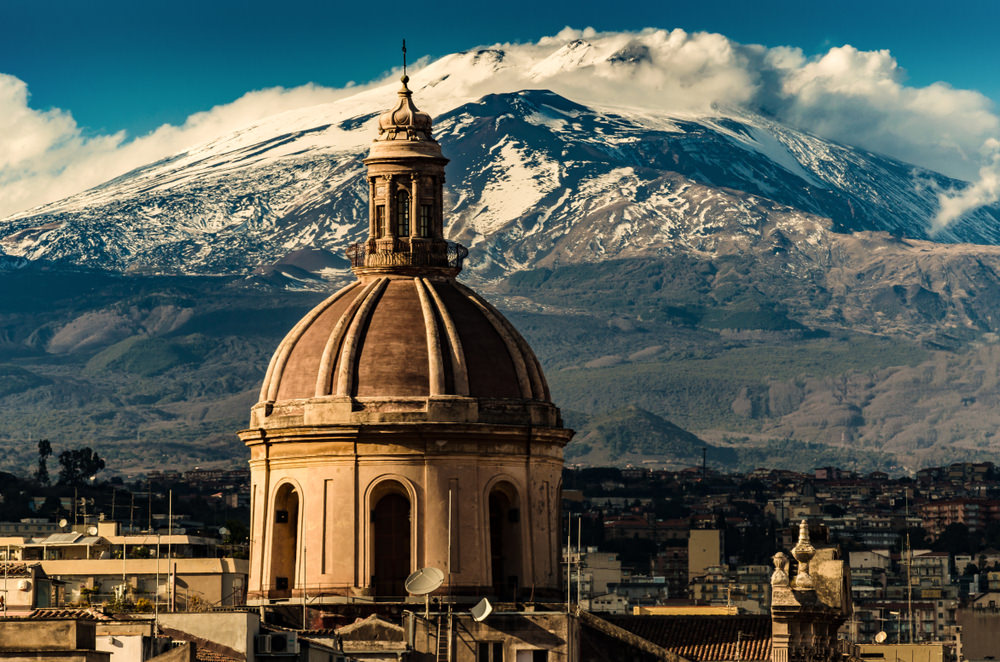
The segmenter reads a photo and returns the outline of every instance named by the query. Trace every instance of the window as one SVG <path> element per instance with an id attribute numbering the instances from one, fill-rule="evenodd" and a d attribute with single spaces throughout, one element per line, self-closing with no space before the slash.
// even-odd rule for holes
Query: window
<path id="1" fill-rule="evenodd" d="M 402 237 L 406 237 L 410 235 L 410 220 L 409 193 L 405 190 L 400 190 L 397 194 L 397 236 Z"/>
<path id="2" fill-rule="evenodd" d="M 376 205 L 375 210 L 375 238 L 382 238 L 385 234 L 385 205 Z"/>
<path id="3" fill-rule="evenodd" d="M 478 642 L 477 647 L 477 651 L 476 662 L 503 662 L 503 642 Z"/>
<path id="4" fill-rule="evenodd" d="M 431 205 L 420 205 L 420 216 L 418 224 L 418 236 L 423 237 L 430 237 L 431 213 Z"/>

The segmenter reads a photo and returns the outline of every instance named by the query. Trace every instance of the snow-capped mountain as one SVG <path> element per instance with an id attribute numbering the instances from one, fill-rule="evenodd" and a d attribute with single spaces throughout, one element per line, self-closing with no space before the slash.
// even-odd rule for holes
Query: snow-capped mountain
<path id="1" fill-rule="evenodd" d="M 937 191 L 965 185 L 933 172 L 805 133 L 745 110 L 676 113 L 649 107 L 616 107 L 613 102 L 581 104 L 545 89 L 504 90 L 507 53 L 492 49 L 443 57 L 414 76 L 415 102 L 436 114 L 435 130 L 451 163 L 448 167 L 448 233 L 472 248 L 469 264 L 472 273 L 487 278 L 530 267 L 682 251 L 713 254 L 757 245 L 769 224 L 820 242 L 820 231 L 886 230 L 894 235 L 943 242 L 1000 243 L 1000 206 L 982 208 L 932 237 L 929 229 L 937 207 Z M 363 237 L 367 210 L 363 162 L 380 111 L 394 101 L 394 84 L 370 89 L 336 102 L 286 112 L 134 170 L 83 193 L 0 221 L 0 246 L 9 256 L 86 265 L 113 270 L 187 274 L 246 273 L 304 247 L 340 253 L 346 245 Z M 649 56 L 641 42 L 595 45 L 575 40 L 540 60 L 516 65 L 542 83 L 565 71 L 596 66 L 637 67 Z M 498 92 L 481 95 L 493 77 Z"/>

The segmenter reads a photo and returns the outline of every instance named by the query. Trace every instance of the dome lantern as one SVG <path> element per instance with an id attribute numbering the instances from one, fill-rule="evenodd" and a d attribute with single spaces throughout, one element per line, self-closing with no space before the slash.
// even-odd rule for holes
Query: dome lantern
<path id="1" fill-rule="evenodd" d="M 409 79 L 404 73 L 396 104 L 379 116 L 378 134 L 365 161 L 369 188 L 369 235 L 366 241 L 349 246 L 347 252 L 354 271 L 359 277 L 393 274 L 454 277 L 460 271 L 467 252 L 465 246 L 444 240 L 443 221 L 443 188 L 447 159 L 443 157 L 440 146 L 433 137 L 431 116 L 415 108 L 407 83 Z"/>

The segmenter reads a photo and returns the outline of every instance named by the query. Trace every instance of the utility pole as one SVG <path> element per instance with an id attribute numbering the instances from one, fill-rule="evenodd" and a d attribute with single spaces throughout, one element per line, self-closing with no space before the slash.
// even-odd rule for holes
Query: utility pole
<path id="1" fill-rule="evenodd" d="M 582 553 L 581 541 L 582 535 L 581 531 L 582 529 L 582 514 L 577 516 L 578 522 L 577 553 L 577 604 L 580 605 L 582 596 L 581 597 Z"/>
<path id="2" fill-rule="evenodd" d="M 567 515 L 567 540 L 565 556 L 566 556 L 566 613 L 569 614 L 571 609 L 571 596 L 572 592 L 571 567 L 571 516 Z"/>
<path id="3" fill-rule="evenodd" d="M 905 510 L 905 515 L 907 522 L 905 541 L 907 565 L 906 564 L 907 574 L 907 611 L 908 633 L 908 643 L 913 644 L 913 620 L 912 597 L 912 580 L 911 576 L 912 558 L 912 549 L 910 543 L 910 537 L 908 523 L 908 494 L 904 490 Z"/>

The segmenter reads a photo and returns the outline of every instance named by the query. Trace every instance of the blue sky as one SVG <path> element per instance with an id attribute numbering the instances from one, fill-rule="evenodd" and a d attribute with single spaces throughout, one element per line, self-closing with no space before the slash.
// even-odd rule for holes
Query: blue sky
<path id="1" fill-rule="evenodd" d="M 70 113 L 85 134 L 96 135 L 126 130 L 130 136 L 141 135 L 165 123 L 180 124 L 189 114 L 237 99 L 247 91 L 275 86 L 293 87 L 308 82 L 334 87 L 376 79 L 398 63 L 400 38 L 406 37 L 412 58 L 431 57 L 494 42 L 531 42 L 568 26 L 609 31 L 655 27 L 718 32 L 738 42 L 798 46 L 808 55 L 823 53 L 833 46 L 850 44 L 862 50 L 888 49 L 907 72 L 909 85 L 922 86 L 937 81 L 982 92 L 1000 107 L 1000 51 L 997 46 L 1000 2 L 981 0 L 944 3 L 921 1 L 766 2 L 729 1 L 608 3 L 583 0 L 572 2 L 508 2 L 500 9 L 493 3 L 457 2 L 362 2 L 190 0 L 153 1 L 5 0 L 0 4 L 0 71 L 26 82 L 32 109 L 58 108 Z"/>

